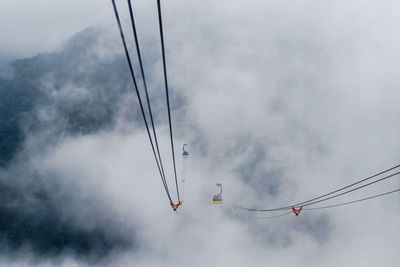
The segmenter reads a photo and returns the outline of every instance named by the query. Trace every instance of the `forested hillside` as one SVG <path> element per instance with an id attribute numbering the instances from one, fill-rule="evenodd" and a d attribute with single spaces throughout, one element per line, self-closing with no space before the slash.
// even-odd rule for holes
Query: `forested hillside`
<path id="1" fill-rule="evenodd" d="M 87 134 L 112 125 L 118 102 L 122 94 L 129 90 L 129 78 L 124 58 L 118 55 L 101 55 L 97 48 L 98 44 L 104 40 L 99 29 L 91 28 L 74 35 L 58 52 L 40 54 L 28 59 L 17 60 L 12 63 L 14 70 L 14 75 L 11 80 L 0 79 L 0 166 L 5 166 L 11 161 L 21 145 L 27 133 L 45 127 L 52 123 L 62 124 L 61 130 L 73 134 Z"/>
<path id="2" fill-rule="evenodd" d="M 119 102 L 130 90 L 125 59 L 116 52 L 106 54 L 98 48 L 104 47 L 104 32 L 93 27 L 78 33 L 67 41 L 58 52 L 40 54 L 30 58 L 13 61 L 14 75 L 9 79 L 0 79 L 0 246 L 0 257 L 6 255 L 18 258 L 25 248 L 31 250 L 34 256 L 41 255 L 52 257 L 66 253 L 70 253 L 91 262 L 103 257 L 116 248 L 131 246 L 132 241 L 126 239 L 120 232 L 121 228 L 130 231 L 112 219 L 99 200 L 93 199 L 71 182 L 60 174 L 37 171 L 32 163 L 18 157 L 30 136 L 35 136 L 36 148 L 39 151 L 59 138 L 67 136 L 86 135 L 111 128 L 114 124 Z M 85 227 L 74 225 L 73 221 L 82 217 L 85 222 Z M 76 207 L 87 207 L 78 212 Z M 109 229 L 112 224 L 119 225 Z"/>

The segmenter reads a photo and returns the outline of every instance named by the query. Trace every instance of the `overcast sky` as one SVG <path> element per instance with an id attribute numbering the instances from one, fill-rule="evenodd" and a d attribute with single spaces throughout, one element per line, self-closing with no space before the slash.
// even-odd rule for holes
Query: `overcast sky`
<path id="1" fill-rule="evenodd" d="M 32 56 L 39 52 L 46 52 L 51 51 L 57 48 L 70 36 L 86 27 L 102 23 L 110 19 L 113 15 L 110 11 L 111 1 L 98 1 L 94 0 L 82 1 L 53 1 L 49 0 L 31 1 L 26 0 L 18 1 L 9 1 L 1 0 L 0 21 L 0 33 L 2 37 L 2 41 L 0 45 L 1 56 L 21 57 Z"/>
<path id="2" fill-rule="evenodd" d="M 299 217 L 292 215 L 270 220 L 255 219 L 233 211 L 233 203 L 262 208 L 283 206 L 319 195 L 400 163 L 399 121 L 400 79 L 398 75 L 400 36 L 397 26 L 400 22 L 400 4 L 396 1 L 318 1 L 314 0 L 284 1 L 194 1 L 163 0 L 164 22 L 170 83 L 173 93 L 183 97 L 184 106 L 176 108 L 185 115 L 173 116 L 178 152 L 182 143 L 188 143 L 190 157 L 186 163 L 186 183 L 181 185 L 184 204 L 178 216 L 172 212 L 156 172 L 145 132 L 125 130 L 123 120 L 110 132 L 67 138 L 50 149 L 31 156 L 36 169 L 44 173 L 56 173 L 78 186 L 82 190 L 104 201 L 115 216 L 135 231 L 135 241 L 140 246 L 117 253 L 109 258 L 106 265 L 120 266 L 379 266 L 398 266 L 399 217 L 400 199 L 397 194 L 359 204 L 323 211 L 303 211 Z M 73 34 L 89 26 L 100 25 L 120 43 L 110 1 L 41 1 L 0 1 L 0 56 L 4 58 L 30 57 L 39 52 L 55 51 Z M 157 30 L 156 1 L 136 0 L 137 27 L 144 44 L 144 53 L 159 57 Z M 400 188 L 399 177 L 341 200 L 345 201 Z M 217 191 L 215 182 L 223 183 L 224 204 L 219 207 L 213 206 L 210 196 Z M 159 129 L 160 141 L 165 151 L 168 147 L 168 130 L 164 123 Z M 61 266 L 82 266 L 78 260 L 68 257 L 61 260 Z M 14 266 L 30 266 L 30 259 L 21 259 Z M 122 10 L 127 8 L 125 1 L 117 1 Z M 30 148 L 36 137 L 32 136 L 25 149 Z M 179 174 L 183 164 L 177 153 Z M 51 262 L 38 262 L 44 266 L 52 266 Z M 73 223 L 84 223 L 80 218 Z M 153 77 L 162 79 L 161 73 Z"/>

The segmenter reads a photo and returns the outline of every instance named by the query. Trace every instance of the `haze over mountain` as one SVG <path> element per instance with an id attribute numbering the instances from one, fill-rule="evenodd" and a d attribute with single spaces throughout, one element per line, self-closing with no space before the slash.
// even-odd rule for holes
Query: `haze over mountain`
<path id="1" fill-rule="evenodd" d="M 134 245 L 134 241 L 127 238 L 119 230 L 127 228 L 123 224 L 110 228 L 115 222 L 105 209 L 107 205 L 100 200 L 93 199 L 75 185 L 68 182 L 57 174 L 42 172 L 35 167 L 33 161 L 36 154 L 50 148 L 69 136 L 84 136 L 111 129 L 115 124 L 117 112 L 121 114 L 118 103 L 124 99 L 129 91 L 128 84 L 130 78 L 125 70 L 124 60 L 121 56 L 103 54 L 95 48 L 101 47 L 104 36 L 99 28 L 89 28 L 73 36 L 58 52 L 41 54 L 32 58 L 14 61 L 12 65 L 14 71 L 12 77 L 0 80 L 0 133 L 1 193 L 1 209 L 0 232 L 3 254 L 19 255 L 27 250 L 32 250 L 33 254 L 48 256 L 56 256 L 66 251 L 86 259 L 102 257 L 115 248 L 121 248 Z M 73 224 L 71 217 L 76 213 L 84 217 L 86 222 L 84 226 Z M 130 117 L 135 120 L 135 109 L 133 105 Z M 84 210 L 75 210 L 78 205 Z"/>
<path id="2" fill-rule="evenodd" d="M 399 126 L 400 96 L 398 72 L 400 33 L 393 28 L 399 21 L 400 4 L 395 1 L 324 1 L 228 1 L 163 1 L 167 62 L 179 182 L 183 204 L 177 215 L 172 211 L 157 171 L 109 1 L 87 1 L 73 17 L 66 6 L 77 4 L 74 0 L 52 9 L 50 15 L 45 9 L 31 13 L 38 19 L 30 24 L 20 16 L 41 5 L 32 3 L 20 12 L 0 15 L 0 22 L 18 15 L 21 24 L 10 23 L 0 31 L 7 38 L 0 47 L 0 266 L 210 266 L 378 266 L 385 258 L 385 266 L 397 266 L 400 196 L 395 195 L 334 209 L 304 212 L 272 219 L 262 219 L 272 214 L 251 214 L 233 210 L 232 204 L 261 208 L 283 206 L 322 194 L 397 164 L 400 157 Z M 155 1 L 136 1 L 134 5 L 145 70 L 162 153 L 172 197 L 176 200 L 173 176 Z M 361 198 L 400 187 L 399 179 L 395 177 L 328 204 Z M 133 46 L 125 2 L 117 0 L 142 95 L 144 94 Z M 223 183 L 223 204 L 217 207 L 211 203 L 212 195 L 217 192 L 216 183 Z M 188 143 L 189 157 L 185 171 L 179 154 L 183 143 Z M 96 17 L 104 17 L 103 25 L 83 29 L 80 25 Z M 53 1 L 43 0 L 41 4 L 46 7 L 54 5 Z M 11 40 L 24 39 L 14 46 Z M 10 11 L 15 2 L 7 2 Z M 43 28 L 37 26 L 43 17 Z"/>

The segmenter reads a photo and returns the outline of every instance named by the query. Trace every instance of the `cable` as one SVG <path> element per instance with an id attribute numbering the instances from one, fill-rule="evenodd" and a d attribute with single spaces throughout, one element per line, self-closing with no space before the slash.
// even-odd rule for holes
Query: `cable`
<path id="1" fill-rule="evenodd" d="M 131 3 L 131 0 L 128 0 L 129 11 L 130 15 L 131 22 L 135 43 L 137 53 L 143 82 L 145 91 L 148 109 L 149 110 L 150 120 L 153 132 L 154 139 L 160 164 L 162 174 L 165 181 L 166 181 L 162 160 L 160 153 L 159 145 L 154 123 L 152 111 L 148 93 L 147 84 L 145 76 L 140 50 L 137 33 L 134 18 L 133 11 Z"/>
<path id="2" fill-rule="evenodd" d="M 346 205 L 363 201 L 379 197 L 394 193 L 399 192 L 400 190 L 400 188 L 392 191 L 391 191 L 376 195 L 369 197 L 356 200 L 343 203 L 326 206 L 311 208 L 306 208 L 303 210 L 314 210 L 325 209 L 335 207 L 342 206 Z"/>
<path id="3" fill-rule="evenodd" d="M 331 199 L 356 190 L 366 186 L 394 176 L 400 173 L 400 171 L 396 173 L 380 179 L 371 183 L 364 185 L 348 191 L 319 201 L 314 201 L 333 194 L 356 185 L 383 174 L 400 167 L 400 164 L 395 166 L 368 177 L 360 180 L 349 185 L 338 189 L 320 196 L 311 199 L 303 202 L 298 203 L 293 205 L 276 208 L 266 209 L 257 209 L 249 208 L 238 206 L 239 209 L 251 211 L 258 211 L 262 212 L 277 211 L 290 209 L 293 207 L 307 206 L 312 204 L 308 204 L 306 204 L 312 202 L 313 205 L 314 204 L 330 199 Z"/>
<path id="4" fill-rule="evenodd" d="M 376 183 L 386 179 L 390 178 L 399 174 L 400 174 L 400 172 L 396 172 L 396 173 L 389 175 L 372 182 L 366 184 L 355 188 L 344 192 L 327 198 L 319 200 L 303 205 L 303 207 L 309 206 L 318 203 L 329 200 L 333 198 L 338 197 L 343 195 L 354 191 L 362 188 Z"/>
<path id="5" fill-rule="evenodd" d="M 164 42 L 163 31 L 162 22 L 161 7 L 160 0 L 157 0 L 158 13 L 159 23 L 160 32 L 161 46 L 163 63 L 164 79 L 166 92 L 166 96 L 168 113 L 169 126 L 170 134 L 170 138 L 172 153 L 174 172 L 174 174 L 178 199 L 178 203 L 180 203 L 180 199 L 179 192 L 177 177 L 176 170 L 175 156 L 174 149 L 173 136 L 171 118 L 170 106 L 169 97 L 168 87 L 167 72 L 166 66 L 165 51 Z"/>
<path id="6" fill-rule="evenodd" d="M 240 216 L 245 217 L 249 217 L 255 219 L 261 220 L 266 219 L 271 219 L 280 217 L 288 215 L 292 213 L 293 212 L 286 212 L 286 213 L 274 216 L 262 217 L 258 217 L 249 215 L 241 214 L 237 216 Z"/>
<path id="7" fill-rule="evenodd" d="M 378 173 L 363 179 L 353 183 L 349 185 L 338 189 L 323 195 L 306 201 L 293 205 L 294 206 L 300 206 L 307 203 L 333 194 L 348 188 L 366 181 L 376 177 L 380 175 L 388 172 L 395 169 L 400 167 L 400 164 L 395 166 Z"/>
<path id="8" fill-rule="evenodd" d="M 140 93 L 137 86 L 136 79 L 134 74 L 132 65 L 127 47 L 121 24 L 117 8 L 115 2 L 115 0 L 111 0 L 112 2 L 115 15 L 116 19 L 119 29 L 125 53 L 128 63 L 131 75 L 134 85 L 138 99 L 140 107 L 146 128 L 153 152 L 157 165 L 165 190 L 170 201 L 172 204 L 172 202 L 166 181 L 163 177 L 161 170 L 160 165 L 157 158 L 154 146 L 149 129 L 142 102 L 141 99 Z"/>

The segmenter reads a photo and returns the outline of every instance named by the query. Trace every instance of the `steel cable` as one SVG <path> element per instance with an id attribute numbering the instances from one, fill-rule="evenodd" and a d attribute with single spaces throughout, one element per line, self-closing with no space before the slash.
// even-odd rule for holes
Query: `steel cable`
<path id="1" fill-rule="evenodd" d="M 125 53 L 128 63 L 131 75 L 134 85 L 135 89 L 138 99 L 141 111 L 146 128 L 147 132 L 151 145 L 152 149 L 162 181 L 169 200 L 170 200 L 171 204 L 172 202 L 166 181 L 163 177 L 160 165 L 157 158 L 154 146 L 147 121 L 142 102 L 139 90 L 137 84 L 132 65 L 131 61 L 127 47 L 124 34 L 122 28 L 117 8 L 115 2 L 115 0 L 111 0 L 112 2 L 115 15 L 119 30 L 124 49 Z"/>
<path id="2" fill-rule="evenodd" d="M 169 92 L 167 76 L 166 60 L 165 53 L 164 40 L 162 22 L 161 7 L 160 0 L 157 0 L 158 16 L 159 22 L 160 36 L 161 44 L 161 48 L 163 64 L 164 79 L 166 92 L 166 96 L 168 113 L 168 117 L 170 134 L 170 138 L 172 153 L 173 162 L 174 174 L 176 186 L 177 195 L 178 199 L 178 203 L 180 203 L 180 198 L 178 184 L 176 170 L 175 156 L 174 149 L 173 134 L 172 129 L 171 116 L 170 105 L 169 96 Z"/>
<path id="3" fill-rule="evenodd" d="M 239 206 L 237 208 L 244 210 L 253 211 L 265 212 L 276 211 L 291 209 L 292 207 L 296 207 L 307 206 L 318 203 L 349 193 L 367 186 L 378 182 L 389 178 L 399 174 L 400 172 L 395 173 L 377 180 L 373 182 L 367 184 L 345 192 L 320 200 L 317 200 L 325 197 L 341 191 L 371 179 L 383 174 L 400 167 L 400 164 L 385 170 L 378 173 L 365 178 L 351 184 L 338 189 L 328 193 L 322 195 L 311 199 L 306 201 L 301 202 L 293 205 L 276 208 L 266 209 L 256 209 Z"/>
<path id="4" fill-rule="evenodd" d="M 400 188 L 395 190 L 387 192 L 372 196 L 356 200 L 343 203 L 331 205 L 319 207 L 311 208 L 304 208 L 304 210 L 317 210 L 331 208 L 335 207 L 342 206 L 359 202 L 369 200 L 375 198 L 376 198 L 390 194 L 395 193 L 400 191 Z"/>
<path id="5" fill-rule="evenodd" d="M 144 71 L 141 54 L 139 44 L 134 18 L 132 5 L 131 4 L 131 0 L 128 0 L 129 11 L 134 39 L 135 41 L 135 45 L 141 72 L 141 74 L 145 91 L 146 99 L 150 117 L 151 127 L 152 125 L 153 134 L 157 152 L 162 174 L 165 181 L 166 181 L 162 160 L 160 153 L 159 145 L 154 123 L 153 115 L 150 102 L 149 97 L 146 79 L 145 76 Z M 168 187 L 165 188 L 168 190 Z"/>
<path id="6" fill-rule="evenodd" d="M 312 205 L 329 200 L 346 194 L 357 190 L 365 187 L 376 183 L 387 179 L 400 174 L 400 172 L 396 172 L 396 173 L 389 175 L 374 181 L 361 186 L 355 188 L 333 196 L 326 198 L 322 199 L 302 205 L 304 207 Z"/>

